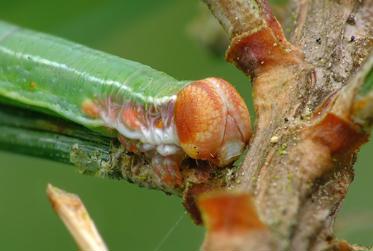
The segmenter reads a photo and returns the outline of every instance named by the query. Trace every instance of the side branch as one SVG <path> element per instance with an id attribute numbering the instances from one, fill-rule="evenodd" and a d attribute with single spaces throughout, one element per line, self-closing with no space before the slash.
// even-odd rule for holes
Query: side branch
<path id="1" fill-rule="evenodd" d="M 0 125 L 1 129 L 0 140 L 0 149 L 48 159 L 68 164 L 74 164 L 78 165 L 83 173 L 89 173 L 114 178 L 118 178 L 119 173 L 110 162 L 112 158 L 112 154 L 114 147 L 114 142 L 109 138 L 104 137 L 76 124 L 67 122 L 58 118 L 1 104 L 0 107 Z M 110 170 L 109 166 L 114 168 Z"/>
<path id="2" fill-rule="evenodd" d="M 126 151 L 120 143 L 114 138 L 105 137 L 86 128 L 62 119 L 36 112 L 10 106 L 0 103 L 0 149 L 13 152 L 49 159 L 76 166 L 81 173 L 104 178 L 123 179 L 143 187 L 160 190 L 166 193 L 184 197 L 186 207 L 196 222 L 200 224 L 200 215 L 195 210 L 194 194 L 199 193 L 200 189 L 207 190 L 221 186 L 226 183 L 226 174 L 231 172 L 232 166 L 225 169 L 212 170 L 206 162 L 199 162 L 192 160 L 186 160 L 182 163 L 181 172 L 183 179 L 181 186 L 176 187 L 161 180 L 156 172 L 144 158 Z"/>

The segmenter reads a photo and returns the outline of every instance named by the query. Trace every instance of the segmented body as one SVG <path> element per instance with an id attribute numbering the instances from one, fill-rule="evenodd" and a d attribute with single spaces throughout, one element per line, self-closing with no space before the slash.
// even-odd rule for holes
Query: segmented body
<path id="1" fill-rule="evenodd" d="M 87 117 L 81 109 L 81 105 L 86 99 L 97 100 L 103 100 L 109 97 L 113 103 L 122 104 L 128 102 L 144 105 L 162 104 L 176 98 L 176 93 L 184 87 L 190 81 L 178 81 L 163 73 L 141 64 L 97 51 L 62 39 L 13 26 L 6 23 L 0 22 L 0 69 L 1 95 L 18 101 L 52 111 L 68 119 L 92 128 L 103 126 L 102 119 L 94 119 Z"/>
<path id="2" fill-rule="evenodd" d="M 98 128 L 110 123 L 124 135 L 131 138 L 136 138 L 147 143 L 159 143 L 163 140 L 172 142 L 173 129 L 167 130 L 166 134 L 157 130 L 153 132 L 143 131 L 141 136 L 139 132 L 131 132 L 119 123 L 115 126 L 116 122 L 109 114 L 102 113 L 104 120 L 87 116 L 82 109 L 81 104 L 87 100 L 100 101 L 104 108 L 111 110 L 126 108 L 130 106 L 156 109 L 165 107 L 176 99 L 176 93 L 186 85 L 189 81 L 178 81 L 167 75 L 144 65 L 87 48 L 68 41 L 43 34 L 23 29 L 4 23 L 0 23 L 0 91 L 1 95 L 35 107 L 44 108 L 68 119 L 92 128 Z M 151 142 L 146 142 L 148 137 Z M 157 113 L 164 117 L 162 113 Z"/>
<path id="3" fill-rule="evenodd" d="M 163 73 L 141 64 L 110 55 L 55 37 L 20 28 L 0 21 L 0 96 L 38 110 L 50 112 L 95 130 L 107 133 L 106 128 L 114 128 L 119 134 L 119 139 L 128 151 L 144 154 L 148 157 L 163 179 L 178 183 L 180 179 L 178 169 L 179 162 L 188 154 L 197 159 L 217 158 L 220 146 L 224 147 L 225 139 L 229 140 L 229 151 L 237 155 L 237 143 L 240 152 L 247 142 L 251 133 L 247 108 L 241 98 L 229 84 L 222 80 L 211 79 L 204 81 L 178 81 Z M 214 141 L 213 127 L 219 124 L 217 132 L 219 137 L 213 148 L 209 147 L 204 151 L 205 146 Z M 191 104 L 196 97 L 197 89 L 206 97 L 195 104 Z M 238 104 L 240 116 L 230 116 L 236 112 L 226 103 Z M 228 133 L 226 138 L 227 128 L 241 133 Z M 185 115 L 190 110 L 191 121 Z M 215 104 L 206 110 L 204 105 Z M 212 125 L 204 128 L 199 124 Z M 203 114 L 204 109 L 211 113 Z M 226 164 L 230 159 L 219 163 Z M 179 115 L 176 114 L 176 107 L 179 111 Z M 225 117 L 232 118 L 227 122 Z M 234 123 L 243 124 L 237 127 Z"/>

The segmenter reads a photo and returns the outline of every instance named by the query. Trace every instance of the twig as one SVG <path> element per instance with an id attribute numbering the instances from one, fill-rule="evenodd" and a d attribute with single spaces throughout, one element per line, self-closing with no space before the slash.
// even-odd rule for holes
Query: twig
<path id="1" fill-rule="evenodd" d="M 83 203 L 78 196 L 74 194 L 68 193 L 58 188 L 48 184 L 47 191 L 48 197 L 54 210 L 59 216 L 75 240 L 77 244 L 82 251 L 107 251 L 108 249 L 105 244 L 96 228 L 95 224 L 90 217 Z"/>

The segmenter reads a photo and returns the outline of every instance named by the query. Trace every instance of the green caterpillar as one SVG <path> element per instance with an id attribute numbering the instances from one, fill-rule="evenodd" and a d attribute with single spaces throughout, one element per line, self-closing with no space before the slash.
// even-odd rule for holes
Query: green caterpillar
<path id="1" fill-rule="evenodd" d="M 217 166 L 223 166 L 228 164 L 239 156 L 251 135 L 249 114 L 244 102 L 235 89 L 227 82 L 218 78 L 209 78 L 197 81 L 179 81 L 165 74 L 142 64 L 110 55 L 55 37 L 21 28 L 4 22 L 0 22 L 0 96 L 31 108 L 52 113 L 92 129 L 104 131 L 104 128 L 114 128 L 118 133 L 118 137 L 128 151 L 143 155 L 151 160 L 153 167 L 162 170 L 162 178 L 175 177 L 179 179 L 178 168 L 180 161 L 187 157 L 209 161 Z"/>

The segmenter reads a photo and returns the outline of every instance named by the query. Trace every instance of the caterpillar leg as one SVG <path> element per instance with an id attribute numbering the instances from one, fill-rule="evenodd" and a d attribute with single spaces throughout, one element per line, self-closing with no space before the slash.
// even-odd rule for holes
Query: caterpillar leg
<path id="1" fill-rule="evenodd" d="M 171 187 L 178 187 L 182 185 L 183 180 L 180 169 L 180 165 L 182 160 L 180 157 L 176 156 L 162 156 L 159 154 L 157 154 L 153 156 L 151 163 L 152 163 L 152 167 L 154 171 L 160 180 L 162 184 L 164 184 Z"/>

